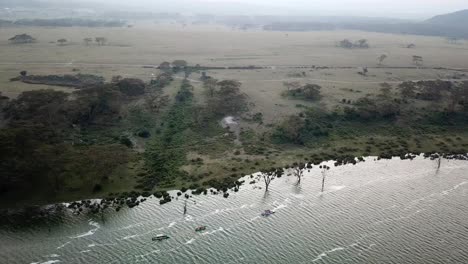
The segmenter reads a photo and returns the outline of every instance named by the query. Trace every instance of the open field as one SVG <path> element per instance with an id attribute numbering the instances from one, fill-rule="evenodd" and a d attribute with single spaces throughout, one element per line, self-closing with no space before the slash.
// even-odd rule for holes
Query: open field
<path id="1" fill-rule="evenodd" d="M 192 26 L 184 27 L 173 25 L 137 25 L 133 28 L 3 28 L 0 32 L 0 55 L 3 63 L 21 63 L 25 62 L 46 63 L 83 63 L 141 65 L 157 65 L 164 60 L 171 61 L 177 58 L 182 58 L 194 64 L 230 66 L 259 65 L 263 66 L 276 65 L 366 66 L 376 65 L 376 58 L 383 53 L 388 54 L 390 58 L 384 63 L 389 66 L 411 66 L 411 55 L 424 56 L 425 66 L 431 66 L 467 68 L 468 45 L 466 43 L 458 45 L 449 44 L 444 38 L 417 36 L 383 34 L 353 31 L 295 32 L 235 31 L 223 27 L 207 26 Z M 352 40 L 367 39 L 372 47 L 368 50 L 351 50 L 335 48 L 335 43 L 346 38 Z M 20 33 L 27 33 L 38 39 L 38 43 L 29 45 L 9 45 L 7 39 Z M 93 45 L 87 46 L 82 43 L 83 38 L 100 36 L 108 38 L 108 45 L 103 47 Z M 58 47 L 54 42 L 62 37 L 69 40 L 69 45 Z M 416 44 L 416 49 L 404 48 L 411 43 Z"/>
<path id="2" fill-rule="evenodd" d="M 382 82 L 396 83 L 407 80 L 441 79 L 450 79 L 456 72 L 448 70 L 420 69 L 400 69 L 391 67 L 412 67 L 412 55 L 418 55 L 424 57 L 424 67 L 431 68 L 439 67 L 468 69 L 468 44 L 450 45 L 444 38 L 396 35 L 351 31 L 311 32 L 294 32 L 236 31 L 219 26 L 190 26 L 185 28 L 175 25 L 151 25 L 143 24 L 130 28 L 5 28 L 0 30 L 0 89 L 5 95 L 13 97 L 30 87 L 34 89 L 43 87 L 9 83 L 8 79 L 16 76 L 20 70 L 27 70 L 31 74 L 60 74 L 81 72 L 101 75 L 109 79 L 115 75 L 140 78 L 147 81 L 155 71 L 151 69 L 143 68 L 144 65 L 159 65 L 162 61 L 187 60 L 191 65 L 200 64 L 206 66 L 273 66 L 273 69 L 251 71 L 241 70 L 224 70 L 210 71 L 209 75 L 219 79 L 237 79 L 244 83 L 243 88 L 246 93 L 253 98 L 260 108 L 264 108 L 262 100 L 282 104 L 274 98 L 282 88 L 282 81 L 294 79 L 291 75 L 306 71 L 307 75 L 298 81 L 322 85 L 327 96 L 325 102 L 329 106 L 333 106 L 332 101 L 341 100 L 344 95 L 352 99 L 360 94 L 343 94 L 342 89 L 350 89 L 361 91 L 363 95 L 370 92 Z M 363 38 L 368 39 L 371 49 L 346 49 L 335 47 L 335 43 L 345 38 L 355 40 Z M 38 43 L 32 44 L 13 45 L 8 43 L 8 38 L 22 32 L 31 34 L 38 39 Z M 108 38 L 108 45 L 104 46 L 91 45 L 87 46 L 81 42 L 83 38 L 101 36 Z M 309 69 L 294 69 L 289 67 L 313 65 L 331 67 L 331 69 L 313 71 Z M 389 55 L 381 69 L 377 69 L 377 57 L 383 54 Z M 357 74 L 358 67 L 371 67 L 368 78 Z M 67 38 L 70 43 L 64 46 L 57 46 L 54 42 L 60 38 Z M 404 46 L 414 42 L 417 48 L 409 49 Z M 353 67 L 348 69 L 342 67 Z"/>

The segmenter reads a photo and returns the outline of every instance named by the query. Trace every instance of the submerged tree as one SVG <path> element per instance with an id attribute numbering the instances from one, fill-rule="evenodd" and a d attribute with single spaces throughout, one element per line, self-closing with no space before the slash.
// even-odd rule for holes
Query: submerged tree
<path id="1" fill-rule="evenodd" d="M 283 174 L 284 173 L 283 169 L 271 168 L 273 169 L 267 170 L 269 171 L 260 172 L 260 174 L 257 178 L 263 179 L 263 180 L 265 184 L 265 192 L 268 192 L 269 188 L 269 185 L 272 183 L 270 182 L 276 178 L 280 178 Z"/>
<path id="2" fill-rule="evenodd" d="M 326 171 L 330 169 L 331 168 L 326 165 L 324 165 L 319 167 L 322 169 L 322 183 L 321 192 L 325 191 L 324 190 L 325 181 L 326 175 Z"/>
<path id="3" fill-rule="evenodd" d="M 293 174 L 297 179 L 297 184 L 300 184 L 303 176 L 304 175 L 304 171 L 306 167 L 306 165 L 304 164 L 299 164 L 299 166 L 293 169 Z"/>

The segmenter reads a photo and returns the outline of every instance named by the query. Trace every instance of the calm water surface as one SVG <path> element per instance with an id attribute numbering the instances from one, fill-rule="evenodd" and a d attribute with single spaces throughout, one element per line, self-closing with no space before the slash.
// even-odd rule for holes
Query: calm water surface
<path id="1" fill-rule="evenodd" d="M 30 226 L 0 226 L 0 263 L 223 263 L 444 263 L 468 263 L 468 161 L 443 161 L 441 168 L 437 171 L 437 162 L 420 158 L 412 161 L 402 161 L 398 159 L 377 161 L 370 158 L 364 163 L 333 168 L 325 174 L 327 178 L 325 192 L 320 194 L 321 172 L 317 167 L 305 175 L 301 185 L 297 185 L 294 177 L 283 177 L 272 182 L 269 193 L 265 196 L 262 184 L 244 185 L 238 193 L 231 193 L 228 200 L 219 195 L 196 196 L 188 204 L 188 214 L 183 216 L 184 198 L 160 207 L 157 199 L 153 198 L 133 209 L 124 209 L 119 212 L 107 212 L 103 215 L 87 215 L 75 216 L 67 212 L 49 218 L 48 222 Z M 158 234 L 167 234 L 172 238 L 161 242 L 152 242 L 151 238 Z M 276 210 L 275 214 L 266 218 L 259 216 L 264 209 Z M 193 232 L 198 225 L 207 225 L 207 231 L 200 233 Z"/>

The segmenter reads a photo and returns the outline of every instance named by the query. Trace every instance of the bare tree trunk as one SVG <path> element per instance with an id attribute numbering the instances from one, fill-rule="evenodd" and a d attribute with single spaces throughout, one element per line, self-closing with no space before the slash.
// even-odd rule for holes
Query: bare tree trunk
<path id="1" fill-rule="evenodd" d="M 325 173 L 323 170 L 322 175 L 322 185 L 321 192 L 325 191 L 324 190 L 325 178 Z"/>
<path id="2" fill-rule="evenodd" d="M 294 174 L 297 178 L 298 179 L 297 184 L 300 184 L 301 183 L 302 175 L 303 177 L 303 172 L 301 168 L 299 167 L 298 167 L 294 169 Z"/>
<path id="3" fill-rule="evenodd" d="M 271 180 L 269 176 L 265 176 L 264 174 L 263 179 L 264 177 L 265 187 L 265 192 L 267 192 L 270 184 Z"/>

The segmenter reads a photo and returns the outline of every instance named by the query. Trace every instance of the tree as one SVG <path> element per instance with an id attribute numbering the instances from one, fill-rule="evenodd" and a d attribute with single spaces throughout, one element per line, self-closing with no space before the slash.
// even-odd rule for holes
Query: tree
<path id="1" fill-rule="evenodd" d="M 187 67 L 188 63 L 184 60 L 174 60 L 172 63 L 173 66 L 176 67 L 182 68 Z"/>
<path id="2" fill-rule="evenodd" d="M 305 121 L 297 115 L 293 115 L 288 118 L 281 123 L 277 130 L 275 134 L 281 139 L 287 142 L 291 142 L 292 143 L 301 145 L 304 144 L 303 138 L 302 136 L 305 125 Z"/>
<path id="3" fill-rule="evenodd" d="M 388 56 L 384 54 L 383 54 L 379 56 L 378 59 L 379 63 L 377 64 L 382 65 L 383 62 Z"/>
<path id="4" fill-rule="evenodd" d="M 356 45 L 355 46 L 359 47 L 357 48 L 361 48 L 365 49 L 369 48 L 369 43 L 368 45 L 367 39 L 362 39 L 358 40 Z"/>
<path id="5" fill-rule="evenodd" d="M 84 38 L 83 41 L 87 47 L 88 45 L 89 47 L 90 43 L 94 40 L 92 38 L 86 37 L 88 38 Z"/>
<path id="6" fill-rule="evenodd" d="M 145 103 L 147 107 L 151 112 L 155 113 L 159 113 L 161 109 L 165 107 L 169 102 L 169 96 L 165 95 L 162 92 L 158 91 L 154 91 L 156 92 L 151 92 L 146 95 L 145 98 Z"/>
<path id="7" fill-rule="evenodd" d="M 343 40 L 339 42 L 339 46 L 343 48 L 353 48 L 353 44 L 350 40 L 346 39 Z"/>
<path id="8" fill-rule="evenodd" d="M 210 97 L 212 98 L 215 94 L 216 89 L 218 82 L 218 80 L 212 78 L 208 78 L 203 81 L 204 85 L 204 87 L 206 90 L 209 96 Z"/>
<path id="9" fill-rule="evenodd" d="M 81 89 L 75 92 L 74 93 L 75 100 L 71 101 L 67 104 L 67 113 L 73 121 L 74 124 L 78 124 L 85 127 L 93 124 L 106 123 L 112 122 L 119 118 L 120 114 L 121 102 L 122 93 L 117 90 L 115 84 L 111 84 L 109 85 L 102 85 L 85 89 Z"/>
<path id="10" fill-rule="evenodd" d="M 458 40 L 460 40 L 456 37 L 447 37 L 447 42 L 450 44 L 458 44 Z"/>
<path id="11" fill-rule="evenodd" d="M 10 42 L 14 44 L 19 44 L 32 43 L 36 42 L 36 39 L 31 36 L 27 34 L 19 34 L 21 35 L 17 35 L 9 39 Z"/>
<path id="12" fill-rule="evenodd" d="M 442 99 L 442 92 L 444 91 L 448 92 L 452 90 L 452 82 L 448 81 L 438 80 L 434 81 L 430 80 L 432 81 L 419 81 L 415 84 L 419 87 L 420 91 L 419 98 L 423 100 L 434 101 L 438 101 Z"/>
<path id="13" fill-rule="evenodd" d="M 414 98 L 416 95 L 415 89 L 416 91 L 416 86 L 414 82 L 410 81 L 408 81 L 401 83 L 398 87 L 400 90 L 400 94 L 402 98 Z"/>
<path id="14" fill-rule="evenodd" d="M 120 91 L 121 92 L 126 95 L 131 96 L 135 96 L 144 94 L 145 92 L 146 85 L 145 84 L 142 80 L 133 78 L 126 78 L 121 80 L 116 84 Z"/>
<path id="15" fill-rule="evenodd" d="M 155 80 L 151 80 L 150 84 L 156 87 L 157 88 L 162 88 L 170 84 L 173 80 L 172 74 L 169 72 L 163 72 L 157 76 Z"/>
<path id="16" fill-rule="evenodd" d="M 299 166 L 294 168 L 293 170 L 293 174 L 297 179 L 297 184 L 300 184 L 301 182 L 301 180 L 303 176 L 305 168 L 306 167 L 305 164 L 299 164 Z"/>
<path id="17" fill-rule="evenodd" d="M 379 96 L 383 98 L 387 99 L 391 97 L 392 86 L 389 84 L 385 82 L 380 84 L 381 87 L 380 92 L 381 92 Z"/>
<path id="18" fill-rule="evenodd" d="M 285 82 L 283 82 L 283 84 L 287 89 L 288 91 L 293 90 L 299 89 L 301 86 L 300 82 L 296 81 L 289 82 L 287 81 Z"/>
<path id="19" fill-rule="evenodd" d="M 325 172 L 331 168 L 325 165 L 322 166 L 319 167 L 322 169 L 322 183 L 321 192 L 325 191 L 324 190 L 325 180 L 326 176 Z"/>
<path id="20" fill-rule="evenodd" d="M 302 89 L 303 96 L 307 99 L 312 100 L 318 100 L 321 98 L 321 94 L 320 89 L 321 91 L 321 86 L 314 84 L 306 84 Z"/>
<path id="21" fill-rule="evenodd" d="M 260 171 L 260 175 L 257 177 L 262 179 L 264 179 L 263 180 L 265 184 L 265 192 L 268 192 L 271 181 L 282 176 L 284 172 L 283 169 L 279 169 L 273 168 L 267 171 L 261 172 Z"/>
<path id="22" fill-rule="evenodd" d="M 247 98 L 245 94 L 241 93 L 240 89 L 241 83 L 235 80 L 225 80 L 217 83 L 218 88 L 215 92 L 214 97 L 210 98 L 207 103 L 208 108 L 213 114 L 222 116 L 231 115 L 235 115 L 248 109 L 246 98 Z"/>
<path id="23" fill-rule="evenodd" d="M 67 43 L 67 39 L 62 38 L 62 39 L 57 40 L 57 41 L 61 47 L 62 46 L 66 44 L 64 43 Z"/>
<path id="24" fill-rule="evenodd" d="M 123 79 L 121 75 L 115 75 L 117 76 L 112 76 L 111 81 L 111 83 L 117 84 L 118 83 Z"/>
<path id="25" fill-rule="evenodd" d="M 99 46 L 103 46 L 107 43 L 107 39 L 104 37 L 96 37 L 95 40 L 98 44 Z"/>
<path id="26" fill-rule="evenodd" d="M 421 66 L 423 63 L 423 58 L 420 56 L 414 55 L 413 58 L 413 64 L 417 66 Z"/>
<path id="27" fill-rule="evenodd" d="M 166 72 L 171 70 L 171 65 L 170 63 L 165 61 L 166 62 L 162 62 L 159 66 L 159 69 L 163 71 L 167 71 Z"/>
<path id="28" fill-rule="evenodd" d="M 463 88 L 463 86 L 457 85 L 453 87 L 450 92 L 448 102 L 448 106 L 447 108 L 448 112 L 455 112 L 456 110 L 457 105 L 461 102 L 463 103 L 465 100 L 464 101 L 465 92 Z"/>
<path id="29" fill-rule="evenodd" d="M 45 90 L 37 90 L 24 92 L 14 100 L 11 101 L 4 111 L 6 115 L 6 117 L 10 119 L 10 123 L 16 123 L 23 124 L 26 122 L 30 124 L 40 125 L 56 130 L 57 127 L 65 127 L 68 125 L 65 117 L 64 106 L 68 96 L 67 93 L 60 91 L 55 91 L 51 89 Z"/>

